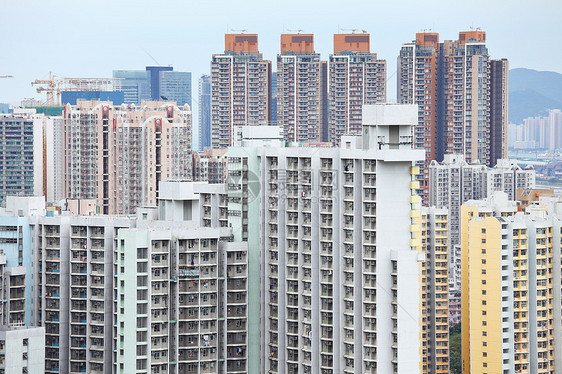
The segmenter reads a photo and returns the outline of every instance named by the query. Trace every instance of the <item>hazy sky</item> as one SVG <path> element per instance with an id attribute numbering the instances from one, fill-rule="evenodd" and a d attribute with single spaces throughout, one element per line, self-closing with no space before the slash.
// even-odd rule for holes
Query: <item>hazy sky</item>
<path id="1" fill-rule="evenodd" d="M 45 95 L 38 95 L 29 83 L 35 79 L 45 79 L 50 71 L 62 77 L 110 77 L 113 69 L 140 69 L 156 63 L 145 52 L 149 53 L 162 65 L 172 64 L 175 70 L 193 72 L 193 98 L 197 99 L 197 79 L 203 73 L 208 73 L 211 55 L 224 50 L 224 33 L 230 29 L 247 29 L 249 33 L 259 33 L 259 48 L 265 58 L 274 61 L 279 49 L 280 34 L 285 30 L 300 29 L 315 34 L 315 48 L 325 59 L 332 50 L 333 34 L 339 29 L 364 29 L 371 33 L 371 49 L 388 62 L 388 100 L 396 100 L 396 58 L 402 43 L 411 41 L 422 28 L 440 32 L 440 39 L 456 39 L 459 31 L 478 26 L 487 32 L 487 44 L 493 58 L 507 57 L 512 68 L 521 67 L 562 72 L 562 51 L 560 40 L 562 33 L 562 4 L 560 0 L 510 1 L 488 0 L 459 1 L 455 0 L 360 1 L 306 0 L 261 1 L 253 0 L 152 1 L 66 0 L 0 0 L 0 75 L 14 75 L 13 79 L 0 79 L 0 102 L 18 103 L 22 98 L 32 97 L 45 99 Z"/>

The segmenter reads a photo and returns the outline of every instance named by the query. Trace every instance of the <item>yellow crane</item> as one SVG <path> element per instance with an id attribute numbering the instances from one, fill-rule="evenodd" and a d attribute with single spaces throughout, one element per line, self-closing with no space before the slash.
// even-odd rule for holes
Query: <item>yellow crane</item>
<path id="1" fill-rule="evenodd" d="M 37 79 L 31 83 L 32 86 L 37 85 L 42 85 L 35 90 L 39 93 L 46 91 L 47 96 L 46 106 L 54 106 L 58 103 L 60 103 L 60 90 L 58 86 L 59 84 L 54 75 L 49 71 L 49 79 L 43 80 L 39 80 Z M 57 98 L 56 103 L 54 97 L 54 93 L 57 93 Z"/>

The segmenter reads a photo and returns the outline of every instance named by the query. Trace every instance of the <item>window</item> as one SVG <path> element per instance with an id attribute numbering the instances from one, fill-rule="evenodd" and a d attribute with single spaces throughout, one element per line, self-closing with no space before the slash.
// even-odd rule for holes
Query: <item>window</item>
<path id="1" fill-rule="evenodd" d="M 147 259 L 147 248 L 137 248 L 137 259 Z"/>

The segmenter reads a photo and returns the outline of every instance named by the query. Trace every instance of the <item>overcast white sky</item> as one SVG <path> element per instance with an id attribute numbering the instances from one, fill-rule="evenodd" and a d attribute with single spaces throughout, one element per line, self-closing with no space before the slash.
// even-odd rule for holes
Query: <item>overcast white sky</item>
<path id="1" fill-rule="evenodd" d="M 197 79 L 203 73 L 208 73 L 211 54 L 224 50 L 224 33 L 230 29 L 247 29 L 249 33 L 258 33 L 260 51 L 273 62 L 279 50 L 280 35 L 284 29 L 302 29 L 315 34 L 315 50 L 327 58 L 332 49 L 333 34 L 340 28 L 364 29 L 371 33 L 371 49 L 388 62 L 388 100 L 396 100 L 396 58 L 402 43 L 412 40 L 417 32 L 428 28 L 440 33 L 440 39 L 455 39 L 459 31 L 478 26 L 487 32 L 487 44 L 493 58 L 507 57 L 512 68 L 521 67 L 562 72 L 562 51 L 560 40 L 562 33 L 562 2 L 558 0 L 513 1 L 485 0 L 460 1 L 456 0 L 370 0 L 366 1 L 300 0 L 237 0 L 130 1 L 104 0 L 0 0 L 0 75 L 12 75 L 16 78 L 0 80 L 0 102 L 17 103 L 25 97 L 45 98 L 36 93 L 29 83 L 35 79 L 45 79 L 50 71 L 62 77 L 110 77 L 113 69 L 141 69 L 155 63 L 144 51 L 148 52 L 162 65 L 172 64 L 175 70 L 193 72 L 193 98 L 197 99 Z M 194 113 L 198 109 L 194 100 Z"/>

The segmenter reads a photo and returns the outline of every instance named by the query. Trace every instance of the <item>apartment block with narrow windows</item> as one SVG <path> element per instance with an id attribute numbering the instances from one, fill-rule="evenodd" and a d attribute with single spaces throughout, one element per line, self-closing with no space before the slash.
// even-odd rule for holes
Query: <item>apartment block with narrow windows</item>
<path id="1" fill-rule="evenodd" d="M 412 163 L 424 155 L 411 149 L 411 127 L 417 120 L 415 106 L 376 105 L 364 107 L 363 119 L 367 134 L 363 137 L 343 137 L 341 148 L 276 147 L 236 147 L 229 149 L 228 210 L 235 237 L 248 242 L 249 286 L 261 283 L 261 301 L 249 287 L 249 369 L 258 372 L 313 373 L 419 372 L 421 368 L 421 288 L 419 284 L 421 255 L 417 249 L 422 241 L 414 236 L 417 231 L 412 219 L 419 216 L 419 201 L 411 195 L 414 187 Z M 254 324 L 258 315 L 262 317 L 259 327 Z"/>
<path id="2" fill-rule="evenodd" d="M 515 161 L 507 159 L 499 159 L 495 167 L 490 168 L 475 162 L 469 164 L 462 155 L 444 155 L 444 162 L 431 161 L 429 168 L 429 205 L 448 209 L 450 213 L 450 266 L 452 286 L 450 291 L 455 292 L 460 291 L 460 257 L 456 255 L 455 247 L 459 245 L 461 232 L 460 225 L 460 215 L 461 205 L 470 200 L 480 200 L 492 195 L 496 191 L 504 191 L 510 200 L 516 200 L 518 190 L 534 188 L 535 184 L 535 171 L 532 167 L 520 168 Z"/>
<path id="3" fill-rule="evenodd" d="M 271 119 L 271 61 L 263 59 L 262 55 L 258 50 L 258 34 L 225 34 L 225 54 L 214 54 L 211 61 L 211 147 L 216 148 L 227 148 L 233 144 L 233 126 L 268 126 Z"/>
<path id="4" fill-rule="evenodd" d="M 448 210 L 423 207 L 421 211 L 421 250 L 425 257 L 425 261 L 422 265 L 422 273 L 421 277 L 422 291 L 422 356 L 423 360 L 422 373 L 448 373 L 450 368 L 449 363 L 449 340 L 448 275 Z"/>
<path id="5" fill-rule="evenodd" d="M 447 40 L 440 42 L 438 33 L 425 32 L 416 34 L 415 40 L 402 46 L 398 59 L 398 70 L 397 79 L 398 89 L 397 98 L 399 103 L 419 104 L 419 121 L 414 130 L 414 141 L 416 148 L 426 150 L 426 156 L 420 176 L 421 188 L 419 194 L 427 205 L 428 181 L 428 165 L 433 160 L 442 161 L 445 154 L 462 154 L 468 162 L 479 161 L 482 165 L 494 166 L 499 158 L 507 158 L 507 144 L 505 140 L 507 132 L 507 60 L 491 60 L 486 45 L 486 35 L 484 31 L 475 30 L 460 32 L 458 40 Z"/>
<path id="6" fill-rule="evenodd" d="M 370 53 L 370 34 L 362 33 L 360 34 L 334 34 L 334 53 L 329 56 L 328 89 L 329 103 L 329 141 L 338 146 L 343 135 L 362 135 L 362 106 L 386 102 L 386 61 L 377 58 L 376 53 Z"/>
<path id="7" fill-rule="evenodd" d="M 158 208 L 143 208 L 137 215 L 137 228 L 128 230 L 121 230 L 115 244 L 114 337 L 115 341 L 114 372 L 181 373 L 185 372 L 212 373 L 247 373 L 247 332 L 248 264 L 246 243 L 233 242 L 233 231 L 228 227 L 226 190 L 224 184 L 210 185 L 206 183 L 163 182 Z"/>
<path id="8" fill-rule="evenodd" d="M 107 296 L 107 287 L 112 288 L 113 274 L 113 238 L 119 229 L 131 226 L 131 220 L 127 218 L 71 216 L 35 216 L 30 224 L 33 238 L 35 268 L 37 307 L 40 313 L 36 324 L 45 328 L 45 373 L 77 373 L 82 372 L 103 373 L 112 372 L 113 336 L 112 325 L 113 303 Z"/>
<path id="9" fill-rule="evenodd" d="M 283 127 L 285 140 L 296 142 L 323 142 L 323 133 L 327 125 L 327 61 L 321 61 L 320 54 L 314 51 L 314 34 L 281 34 L 281 52 L 277 57 L 277 125 Z"/>
<path id="10" fill-rule="evenodd" d="M 172 103 L 158 102 L 144 102 L 139 106 L 130 105 L 114 106 L 110 102 L 90 101 L 83 101 L 75 105 L 67 105 L 64 110 L 64 147 L 65 197 L 72 199 L 96 199 L 101 214 L 133 214 L 137 207 L 144 205 L 156 205 L 159 182 L 174 179 L 190 180 L 192 176 L 191 172 L 192 120 L 189 106 L 179 107 Z"/>
<path id="11" fill-rule="evenodd" d="M 462 266 L 463 278 L 462 301 L 462 346 L 463 372 L 500 373 L 549 373 L 558 372 L 561 342 L 559 338 L 562 325 L 560 316 L 561 290 L 560 284 L 561 226 L 559 202 L 554 199 L 554 205 L 541 200 L 540 206 L 530 206 L 523 212 L 517 212 L 516 202 L 509 202 L 505 193 L 497 193 L 486 201 L 471 201 L 462 206 Z"/>
<path id="12" fill-rule="evenodd" d="M 228 242 L 232 235 L 229 228 L 202 228 L 196 225 L 173 228 L 150 223 L 150 227 L 141 227 L 120 232 L 116 245 L 115 310 L 115 343 L 116 349 L 115 372 L 178 373 L 188 372 L 223 373 L 247 373 L 246 305 L 247 301 L 247 268 L 245 244 Z"/>
<path id="13" fill-rule="evenodd" d="M 29 196 L 40 195 L 44 194 L 43 165 L 44 152 L 43 141 L 43 121 L 27 113 L 0 115 L 0 149 L 3 156 L 0 160 L 0 202 L 5 204 L 8 195 L 14 195 Z"/>
<path id="14" fill-rule="evenodd" d="M 193 181 L 200 182 L 208 182 L 212 184 L 221 184 L 226 182 L 227 166 L 226 149 L 216 149 L 208 148 L 201 152 L 193 152 Z"/>

